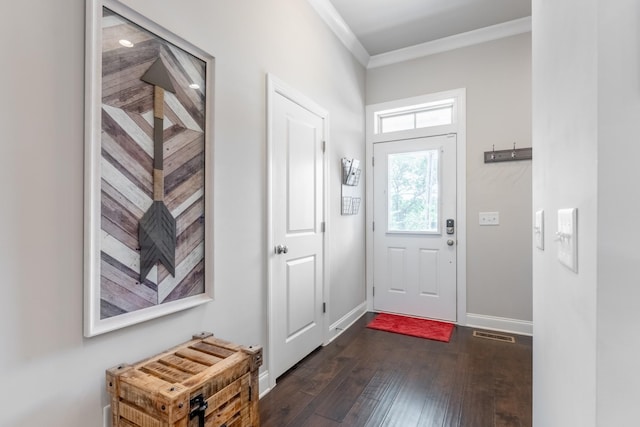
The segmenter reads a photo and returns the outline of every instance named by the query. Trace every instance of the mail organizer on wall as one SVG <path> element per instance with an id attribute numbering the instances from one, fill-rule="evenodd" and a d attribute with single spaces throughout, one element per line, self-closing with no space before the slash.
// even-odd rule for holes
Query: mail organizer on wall
<path id="1" fill-rule="evenodd" d="M 511 161 L 528 160 L 532 159 L 532 147 L 524 148 L 516 148 L 516 143 L 514 143 L 512 149 L 502 150 L 495 150 L 495 145 L 493 145 L 492 151 L 488 151 L 484 152 L 484 163 L 490 163 Z"/>
<path id="2" fill-rule="evenodd" d="M 258 403 L 258 370 L 262 362 L 262 348 L 241 346 L 215 338 L 209 333 L 205 332 L 194 336 L 192 340 L 133 365 L 122 364 L 106 371 L 106 386 L 111 398 L 112 420 L 113 427 L 134 427 L 163 426 L 167 427 L 228 426 L 258 427 L 260 423 Z"/>
<path id="3" fill-rule="evenodd" d="M 356 159 L 352 159 L 342 158 L 342 192 L 341 196 L 342 204 L 341 211 L 342 215 L 354 215 L 358 214 L 361 201 L 361 196 L 359 198 L 356 189 L 360 181 L 361 172 L 360 161 Z"/>

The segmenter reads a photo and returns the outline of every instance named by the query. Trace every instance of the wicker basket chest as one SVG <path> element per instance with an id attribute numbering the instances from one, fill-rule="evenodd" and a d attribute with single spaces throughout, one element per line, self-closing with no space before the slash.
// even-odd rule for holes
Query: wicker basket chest
<path id="1" fill-rule="evenodd" d="M 192 336 L 192 340 L 160 354 L 132 365 L 123 364 L 106 371 L 106 386 L 111 397 L 112 421 L 113 427 L 242 427 L 259 427 L 258 394 L 258 370 L 262 362 L 262 348 L 240 346 L 215 338 L 207 332 Z"/>

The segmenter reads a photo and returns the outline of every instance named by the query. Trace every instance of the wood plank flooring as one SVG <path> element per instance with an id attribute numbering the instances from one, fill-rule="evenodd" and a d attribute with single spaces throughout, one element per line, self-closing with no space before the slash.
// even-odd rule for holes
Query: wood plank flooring
<path id="1" fill-rule="evenodd" d="M 277 386 L 260 401 L 261 426 L 266 427 L 309 426 L 486 427 L 531 427 L 532 341 L 530 337 L 517 336 L 514 344 L 473 337 L 473 328 L 456 327 L 449 344 L 369 329 L 365 326 L 376 314 L 367 313 L 331 344 L 314 352 L 277 380 Z"/>

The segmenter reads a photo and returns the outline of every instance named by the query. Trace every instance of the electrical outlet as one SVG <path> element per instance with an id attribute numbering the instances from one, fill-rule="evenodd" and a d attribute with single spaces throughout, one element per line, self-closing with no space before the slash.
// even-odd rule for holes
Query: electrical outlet
<path id="1" fill-rule="evenodd" d="M 110 405 L 108 405 L 103 408 L 103 427 L 112 427 L 112 422 L 111 409 Z"/>
<path id="2" fill-rule="evenodd" d="M 499 225 L 499 212 L 480 212 L 479 215 L 479 225 L 484 226 L 490 226 Z"/>

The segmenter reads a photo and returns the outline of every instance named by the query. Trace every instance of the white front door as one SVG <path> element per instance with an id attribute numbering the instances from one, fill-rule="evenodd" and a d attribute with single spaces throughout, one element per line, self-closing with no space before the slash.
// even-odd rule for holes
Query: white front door
<path id="1" fill-rule="evenodd" d="M 271 353 L 270 374 L 274 380 L 323 343 L 323 259 L 324 241 L 322 228 L 323 216 L 323 196 L 324 162 L 323 157 L 324 117 L 279 92 L 270 93 L 271 165 L 271 217 L 272 225 L 270 322 L 272 322 L 270 344 L 273 348 Z"/>
<path id="2" fill-rule="evenodd" d="M 374 144 L 374 275 L 374 310 L 451 321 L 456 321 L 456 222 L 456 134 Z"/>

